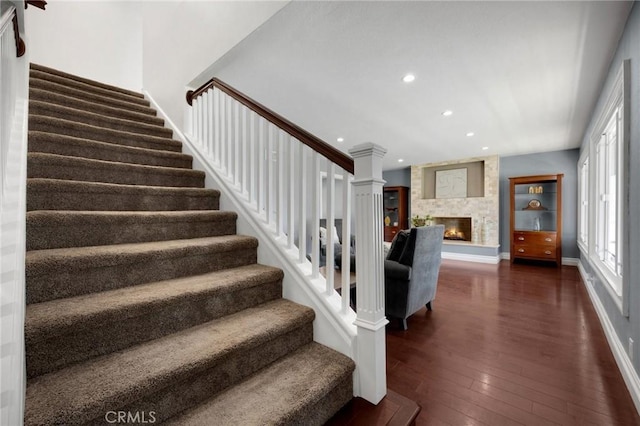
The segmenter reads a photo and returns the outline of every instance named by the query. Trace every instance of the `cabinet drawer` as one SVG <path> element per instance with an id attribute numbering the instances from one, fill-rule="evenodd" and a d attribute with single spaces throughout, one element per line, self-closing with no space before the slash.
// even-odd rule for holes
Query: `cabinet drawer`
<path id="1" fill-rule="evenodd" d="M 556 251 L 555 247 L 546 246 L 535 246 L 516 244 L 514 247 L 514 255 L 517 257 L 526 257 L 544 259 L 544 258 L 555 259 L 556 257 Z"/>
<path id="2" fill-rule="evenodd" d="M 384 238 L 385 242 L 391 242 L 397 233 L 400 229 L 399 227 L 395 226 L 385 226 L 384 229 Z"/>
<path id="3" fill-rule="evenodd" d="M 516 245 L 533 245 L 556 246 L 556 232 L 535 232 L 517 231 L 513 233 L 513 243 Z"/>

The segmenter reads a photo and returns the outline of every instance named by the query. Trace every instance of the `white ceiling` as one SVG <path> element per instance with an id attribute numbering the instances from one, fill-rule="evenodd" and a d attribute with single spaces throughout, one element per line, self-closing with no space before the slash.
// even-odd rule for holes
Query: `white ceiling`
<path id="1" fill-rule="evenodd" d="M 384 166 L 386 170 L 417 164 L 496 154 L 509 155 L 574 148 L 579 146 L 631 7 L 629 2 L 474 2 L 292 2 L 235 47 L 193 83 L 199 83 L 215 75 L 326 141 L 346 152 L 352 146 L 364 142 L 375 142 L 387 148 Z M 402 83 L 403 74 L 414 73 L 417 79 L 411 84 Z M 448 108 L 454 112 L 449 118 L 440 114 Z M 335 141 L 338 136 L 346 138 L 342 144 Z"/>

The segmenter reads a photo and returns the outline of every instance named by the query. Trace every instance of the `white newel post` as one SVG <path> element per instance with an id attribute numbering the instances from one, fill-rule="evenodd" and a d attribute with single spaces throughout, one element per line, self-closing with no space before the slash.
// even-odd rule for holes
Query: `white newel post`
<path id="1" fill-rule="evenodd" d="M 356 291 L 357 317 L 355 323 L 357 327 L 357 367 L 360 379 L 360 396 L 372 403 L 377 404 L 386 394 L 386 358 L 385 327 L 388 322 L 385 315 L 383 240 L 383 196 L 382 161 L 386 150 L 376 144 L 366 143 L 354 147 L 348 151 L 354 159 L 354 176 L 353 187 L 355 196 L 356 252 L 356 262 L 357 280 Z"/>

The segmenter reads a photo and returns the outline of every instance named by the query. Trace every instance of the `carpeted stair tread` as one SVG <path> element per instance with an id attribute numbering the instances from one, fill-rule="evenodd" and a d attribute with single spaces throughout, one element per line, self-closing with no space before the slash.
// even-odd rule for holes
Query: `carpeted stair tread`
<path id="1" fill-rule="evenodd" d="M 190 274 L 199 274 L 256 263 L 258 241 L 252 237 L 235 235 L 165 241 L 96 246 L 27 251 L 25 258 L 26 272 L 26 292 L 27 304 L 91 293 L 186 276 Z"/>
<path id="2" fill-rule="evenodd" d="M 117 144 L 96 141 L 52 133 L 37 131 L 28 131 L 28 148 L 30 152 L 39 152 L 108 161 L 136 164 L 190 169 L 192 165 L 192 156 L 178 152 L 126 146 Z"/>
<path id="3" fill-rule="evenodd" d="M 326 404 L 338 410 L 352 398 L 351 379 L 355 366 L 351 359 L 333 350 L 316 343 L 310 343 L 262 370 L 232 388 L 224 391 L 199 406 L 169 420 L 165 425 L 184 426 L 201 426 L 210 424 L 235 426 L 236 425 L 323 425 L 333 414 Z M 336 384 L 343 384 L 343 389 L 336 389 Z M 324 409 L 324 413 L 317 412 Z"/>
<path id="4" fill-rule="evenodd" d="M 30 100 L 29 112 L 31 114 L 68 120 L 76 122 L 87 124 L 98 127 L 137 134 L 141 134 L 163 138 L 171 138 L 173 133 L 171 129 L 162 126 L 157 124 L 151 124 L 114 117 L 109 117 L 99 114 L 70 107 L 34 100 Z"/>
<path id="5" fill-rule="evenodd" d="M 92 294 L 28 305 L 26 310 L 25 337 L 27 352 L 27 376 L 32 377 L 59 369 L 73 363 L 119 350 L 178 331 L 273 300 L 281 298 L 283 273 L 280 269 L 254 264 L 241 267 Z"/>
<path id="6" fill-rule="evenodd" d="M 38 101 L 72 108 L 78 110 L 101 114 L 106 117 L 112 117 L 147 123 L 155 125 L 164 126 L 164 119 L 148 113 L 143 113 L 115 107 L 96 102 L 81 99 L 46 90 L 30 87 L 29 92 L 30 100 Z"/>
<path id="7" fill-rule="evenodd" d="M 59 94 L 76 99 L 84 100 L 90 102 L 145 114 L 154 116 L 158 113 L 147 104 L 142 104 L 129 102 L 125 100 L 100 95 L 93 93 L 88 93 L 84 91 L 38 78 L 31 77 L 29 81 L 30 89 L 33 88 Z"/>
<path id="8" fill-rule="evenodd" d="M 27 178 L 40 178 L 134 185 L 204 188 L 205 172 L 189 169 L 141 165 L 90 159 L 54 154 L 29 152 L 27 158 Z"/>
<path id="9" fill-rule="evenodd" d="M 311 309 L 280 299 L 198 326 L 118 352 L 101 357 L 49 374 L 37 377 L 28 382 L 26 397 L 25 425 L 42 424 L 79 424 L 95 419 L 103 418 L 107 410 L 115 411 L 179 381 L 194 379 L 229 358 L 240 357 L 260 349 L 260 345 L 312 321 L 315 315 Z"/>
<path id="10" fill-rule="evenodd" d="M 40 79 L 66 87 L 86 92 L 88 94 L 94 94 L 105 97 L 108 97 L 145 106 L 149 106 L 149 102 L 143 97 L 136 96 L 116 90 L 107 89 L 91 84 L 86 83 L 76 80 L 67 78 L 57 75 L 35 70 L 30 70 L 30 79 Z"/>
<path id="11" fill-rule="evenodd" d="M 110 129 L 58 118 L 29 114 L 29 130 L 60 134 L 85 139 L 122 145 L 129 146 L 168 151 L 181 152 L 182 148 L 181 142 L 165 137 L 161 137 Z"/>
<path id="12" fill-rule="evenodd" d="M 109 210 L 113 211 L 214 210 L 218 209 L 220 192 L 212 189 L 130 185 L 37 178 L 27 179 L 27 211 L 40 210 L 89 210 L 94 211 Z"/>
<path id="13" fill-rule="evenodd" d="M 34 63 L 30 63 L 30 70 L 32 70 L 54 75 L 68 79 L 99 87 L 105 89 L 119 92 L 140 98 L 144 98 L 144 94 L 130 90 L 107 84 L 86 78 L 71 74 L 55 69 Z"/>
<path id="14" fill-rule="evenodd" d="M 235 234 L 237 216 L 235 212 L 211 210 L 173 211 L 150 212 L 118 211 L 59 211 L 37 210 L 26 213 L 27 250 L 91 246 L 171 240 Z"/>
<path id="15" fill-rule="evenodd" d="M 111 320 L 119 321 L 145 314 L 150 314 L 158 307 L 179 299 L 196 297 L 205 292 L 215 294 L 258 285 L 263 283 L 283 279 L 283 274 L 280 269 L 257 264 L 246 266 L 145 284 L 92 294 L 28 305 L 26 313 L 28 320 L 25 326 L 25 333 L 27 340 L 37 339 L 47 333 L 54 336 L 65 333 L 64 329 L 75 325 L 79 322 L 86 322 L 88 327 Z"/>

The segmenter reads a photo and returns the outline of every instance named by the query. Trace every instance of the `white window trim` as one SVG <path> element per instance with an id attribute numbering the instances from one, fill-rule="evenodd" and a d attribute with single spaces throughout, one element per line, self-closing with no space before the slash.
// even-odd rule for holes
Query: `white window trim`
<path id="1" fill-rule="evenodd" d="M 577 232 L 578 236 L 577 241 L 578 247 L 585 257 L 589 257 L 589 240 L 590 236 L 589 223 L 589 212 L 590 208 L 589 199 L 589 193 L 591 190 L 589 183 L 591 168 L 589 152 L 589 148 L 583 150 L 578 162 L 577 168 L 578 188 L 578 221 Z M 586 240 L 582 238 L 582 228 L 585 223 L 587 226 L 587 236 Z M 586 162 L 588 162 L 587 167 L 586 179 L 584 176 L 584 167 Z M 583 204 L 586 203 L 586 215 L 583 217 Z M 583 198 L 583 192 L 586 186 L 586 196 Z"/>
<path id="2" fill-rule="evenodd" d="M 589 191 L 588 210 L 589 220 L 587 258 L 594 271 L 623 315 L 629 316 L 629 284 L 628 239 L 624 230 L 629 230 L 628 197 L 628 190 L 629 186 L 628 175 L 630 124 L 630 104 L 629 100 L 630 88 L 630 60 L 624 60 L 617 76 L 606 103 L 598 118 L 590 139 L 588 153 L 590 159 L 589 174 Z M 618 216 L 622 225 L 621 240 L 621 254 L 623 261 L 623 272 L 621 278 L 613 274 L 599 258 L 595 250 L 596 228 L 596 223 L 598 204 L 597 183 L 596 185 L 597 169 L 595 162 L 596 156 L 596 148 L 601 136 L 613 113 L 618 106 L 622 106 L 622 124 L 620 129 L 622 133 L 620 151 L 621 149 L 622 160 L 618 165 L 619 169 L 620 185 L 617 195 L 619 201 Z M 621 288 L 620 294 L 614 290 L 616 286 Z"/>

